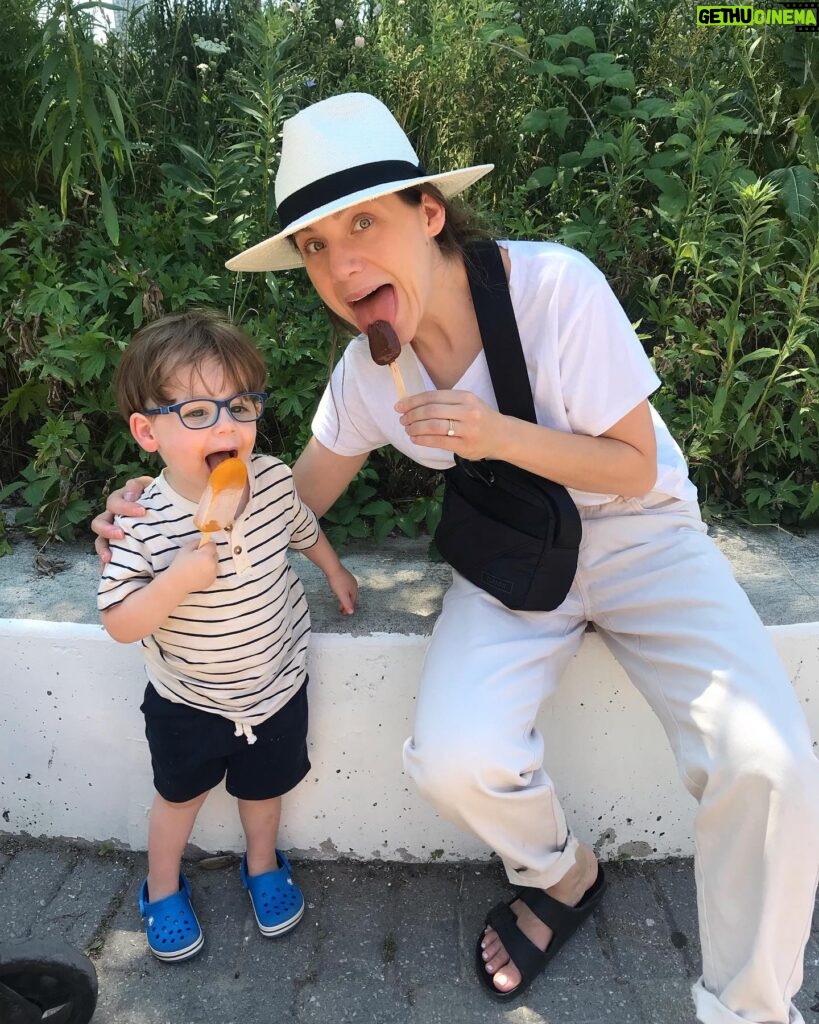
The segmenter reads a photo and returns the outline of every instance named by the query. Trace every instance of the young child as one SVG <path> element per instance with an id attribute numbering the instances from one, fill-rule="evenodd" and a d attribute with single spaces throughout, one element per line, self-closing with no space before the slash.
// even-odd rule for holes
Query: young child
<path id="1" fill-rule="evenodd" d="M 344 614 L 352 614 L 357 594 L 356 579 L 345 569 L 294 488 L 290 469 L 275 457 L 253 454 L 257 421 L 264 411 L 266 369 L 258 350 L 240 330 L 214 313 L 199 310 L 164 317 L 138 331 L 123 355 L 116 377 L 117 403 L 140 447 L 161 456 L 165 468 L 139 499 L 147 511 L 143 518 L 118 517 L 125 538 L 114 543 L 99 586 L 98 603 L 104 628 L 118 642 L 142 641 L 148 683 L 143 705 L 156 791 L 149 822 L 148 874 L 138 899 L 151 952 L 162 961 L 182 961 L 198 953 L 204 941 L 179 864 L 196 817 L 209 791 L 226 776 L 226 789 L 236 798 L 247 844 L 240 872 L 262 935 L 277 937 L 297 925 L 305 903 L 285 857 L 276 847 L 282 795 L 297 785 L 310 768 L 307 751 L 306 657 L 311 623 L 302 584 L 287 562 L 287 548 L 299 549 L 323 570 Z M 226 457 L 239 457 L 247 466 L 248 480 L 232 528 L 209 535 L 215 541 L 198 547 L 202 536 L 191 521 L 213 468 Z"/>

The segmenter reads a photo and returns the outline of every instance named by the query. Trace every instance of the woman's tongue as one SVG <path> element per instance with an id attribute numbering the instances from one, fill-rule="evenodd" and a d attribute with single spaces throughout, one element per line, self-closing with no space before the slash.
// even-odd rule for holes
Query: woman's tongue
<path id="1" fill-rule="evenodd" d="M 397 311 L 397 304 L 395 290 L 392 285 L 382 285 L 367 296 L 356 302 L 353 306 L 356 324 L 361 331 L 366 333 L 369 325 L 378 320 L 384 320 L 394 325 Z"/>

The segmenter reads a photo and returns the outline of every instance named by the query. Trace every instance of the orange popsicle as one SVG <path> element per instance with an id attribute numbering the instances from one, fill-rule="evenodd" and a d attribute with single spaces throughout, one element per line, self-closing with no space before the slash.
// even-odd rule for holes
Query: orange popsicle
<path id="1" fill-rule="evenodd" d="M 244 461 L 235 457 L 230 457 L 219 463 L 212 471 L 193 520 L 194 525 L 204 534 L 199 545 L 201 547 L 212 539 L 211 534 L 232 526 L 247 480 L 247 471 Z"/>
<path id="2" fill-rule="evenodd" d="M 399 368 L 395 361 L 401 355 L 401 344 L 393 327 L 388 321 L 378 320 L 369 325 L 367 332 L 371 356 L 378 365 L 388 365 L 392 373 L 399 400 L 407 396 L 406 388 Z"/>

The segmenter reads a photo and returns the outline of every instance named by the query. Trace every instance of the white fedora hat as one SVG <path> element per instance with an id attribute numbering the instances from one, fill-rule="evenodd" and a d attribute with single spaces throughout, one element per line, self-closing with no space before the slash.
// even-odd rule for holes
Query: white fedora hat
<path id="1" fill-rule="evenodd" d="M 436 174 L 427 173 L 405 134 L 387 107 L 373 96 L 363 93 L 346 93 L 329 98 L 307 107 L 284 122 L 281 159 L 275 183 L 275 195 L 282 231 L 228 260 L 226 268 L 236 271 L 275 271 L 304 266 L 301 256 L 289 238 L 300 230 L 325 217 L 365 201 L 428 182 L 434 183 L 445 197 L 453 196 L 492 170 L 494 165 L 487 164 Z"/>

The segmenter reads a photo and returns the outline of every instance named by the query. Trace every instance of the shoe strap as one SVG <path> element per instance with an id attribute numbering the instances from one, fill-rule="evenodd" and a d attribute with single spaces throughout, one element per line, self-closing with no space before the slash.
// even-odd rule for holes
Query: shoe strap
<path id="1" fill-rule="evenodd" d="M 509 903 L 499 903 L 487 914 L 486 923 L 496 931 L 510 959 L 518 969 L 525 980 L 540 969 L 545 953 L 536 946 L 518 927 L 516 918 Z"/>

